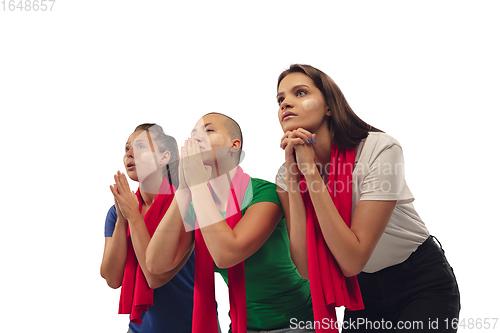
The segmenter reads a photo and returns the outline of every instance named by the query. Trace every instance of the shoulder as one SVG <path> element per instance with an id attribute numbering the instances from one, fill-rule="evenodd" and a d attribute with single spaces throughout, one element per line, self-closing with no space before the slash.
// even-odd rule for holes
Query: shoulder
<path id="1" fill-rule="evenodd" d="M 253 204 L 260 202 L 272 202 L 280 205 L 279 199 L 276 192 L 276 188 L 275 184 L 265 180 L 257 178 L 251 178 L 251 190 L 249 185 L 246 192 L 245 197 L 247 205 L 243 206 L 250 206 Z"/>
<path id="2" fill-rule="evenodd" d="M 396 145 L 397 146 L 401 147 L 401 146 L 398 140 L 391 136 L 385 133 L 381 132 L 369 132 L 369 133 L 366 139 L 365 147 L 369 146 L 382 150 Z"/>
<path id="3" fill-rule="evenodd" d="M 271 188 L 274 189 L 274 184 L 268 181 L 258 178 L 252 178 L 251 176 L 251 182 L 254 193 L 256 191 L 267 191 Z"/>
<path id="4" fill-rule="evenodd" d="M 402 148 L 398 140 L 391 136 L 385 133 L 381 132 L 370 132 L 366 139 L 360 158 L 366 162 L 376 160 L 383 152 L 390 151 L 398 155 L 402 155 Z"/>
<path id="5" fill-rule="evenodd" d="M 115 205 L 112 205 L 109 209 L 106 218 L 106 222 L 109 223 L 115 223 L 117 219 L 117 214 L 116 210 Z"/>
<path id="6" fill-rule="evenodd" d="M 105 236 L 108 237 L 112 237 L 114 229 L 117 219 L 117 213 L 114 205 L 112 205 L 108 211 L 105 221 Z"/>

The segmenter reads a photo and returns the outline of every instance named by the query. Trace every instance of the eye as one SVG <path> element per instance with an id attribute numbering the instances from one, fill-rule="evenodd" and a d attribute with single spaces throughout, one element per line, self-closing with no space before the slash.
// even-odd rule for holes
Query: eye
<path id="1" fill-rule="evenodd" d="M 304 90 L 299 90 L 296 92 L 296 96 L 302 96 L 307 94 L 308 93 Z"/>
<path id="2" fill-rule="evenodd" d="M 281 104 L 283 102 L 284 98 L 283 97 L 279 97 L 277 100 L 278 104 Z"/>

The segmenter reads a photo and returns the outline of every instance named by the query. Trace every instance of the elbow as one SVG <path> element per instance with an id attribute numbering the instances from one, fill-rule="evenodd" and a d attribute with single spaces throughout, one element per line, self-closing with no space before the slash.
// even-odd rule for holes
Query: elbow
<path id="1" fill-rule="evenodd" d="M 230 263 L 226 260 L 222 258 L 216 259 L 217 258 L 213 258 L 215 264 L 218 268 L 222 269 L 226 269 L 231 267 L 234 266 L 234 265 Z"/>
<path id="2" fill-rule="evenodd" d="M 100 270 L 101 277 L 105 279 L 108 286 L 113 289 L 118 289 L 120 286 L 121 288 L 121 283 L 122 281 L 116 277 L 109 276 L 101 267 L 101 272 Z"/>
<path id="3" fill-rule="evenodd" d="M 222 269 L 226 269 L 234 266 L 241 262 L 242 261 L 238 261 L 231 258 L 233 256 L 231 256 L 226 253 L 227 254 L 221 254 L 213 256 L 212 257 L 215 264 L 218 268 Z"/>
<path id="4" fill-rule="evenodd" d="M 362 271 L 360 270 L 342 270 L 344 276 L 347 277 L 352 277 L 357 275 Z"/>
<path id="5" fill-rule="evenodd" d="M 146 267 L 149 272 L 153 274 L 161 274 L 167 271 L 169 270 L 164 268 L 166 267 L 164 265 L 160 265 L 153 260 L 146 260 Z M 153 289 L 155 289 L 151 287 L 151 286 L 149 287 Z"/>
<path id="6" fill-rule="evenodd" d="M 121 287 L 121 283 L 122 281 L 117 279 L 109 278 L 105 278 L 107 283 L 109 287 L 113 289 L 117 289 Z"/>
<path id="7" fill-rule="evenodd" d="M 346 267 L 341 267 L 342 272 L 345 277 L 350 277 L 357 276 L 362 271 L 366 264 L 366 262 L 362 263 L 354 263 Z"/>
<path id="8" fill-rule="evenodd" d="M 162 284 L 158 281 L 152 281 L 148 280 L 147 283 L 148 283 L 148 287 L 151 289 L 156 289 L 162 286 L 164 284 Z"/>
<path id="9" fill-rule="evenodd" d="M 146 267 L 149 272 L 153 274 L 162 274 L 169 271 L 173 270 L 176 266 L 174 263 L 161 262 L 161 260 L 150 256 L 146 256 Z"/>
<path id="10" fill-rule="evenodd" d="M 117 289 L 121 287 L 121 282 L 117 283 L 117 282 L 114 283 L 107 281 L 109 287 L 113 289 Z"/>

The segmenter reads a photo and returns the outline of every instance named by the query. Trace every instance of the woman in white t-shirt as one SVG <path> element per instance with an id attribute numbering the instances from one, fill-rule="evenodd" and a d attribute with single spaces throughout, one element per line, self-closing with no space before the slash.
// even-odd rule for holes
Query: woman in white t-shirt
<path id="1" fill-rule="evenodd" d="M 414 329 L 420 332 L 454 332 L 460 309 L 460 297 L 455 277 L 441 247 L 430 234 L 412 205 L 413 196 L 405 182 L 402 148 L 397 140 L 364 122 L 353 112 L 339 88 L 328 75 L 309 65 L 291 65 L 278 78 L 279 121 L 284 132 L 280 145 L 285 152 L 285 160 L 276 177 L 277 190 L 285 213 L 290 239 L 290 247 L 292 258 L 302 276 L 311 280 L 314 310 L 316 315 L 315 295 L 319 290 L 328 293 L 323 281 L 325 268 L 313 267 L 324 265 L 327 260 L 312 254 L 309 224 L 315 224 L 328 255 L 333 255 L 335 264 L 326 270 L 338 269 L 342 275 L 338 294 L 335 301 L 328 301 L 329 295 L 325 295 L 326 305 L 345 305 L 347 309 L 365 309 L 354 311 L 346 310 L 342 332 L 359 331 L 390 331 L 394 329 Z M 356 306 L 356 293 L 358 283 L 364 305 Z M 315 287 L 313 281 L 318 274 L 321 287 Z"/>

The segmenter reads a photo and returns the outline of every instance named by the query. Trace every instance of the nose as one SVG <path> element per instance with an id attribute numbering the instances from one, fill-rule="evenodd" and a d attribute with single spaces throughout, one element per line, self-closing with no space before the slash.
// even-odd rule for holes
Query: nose
<path id="1" fill-rule="evenodd" d="M 192 135 L 192 139 L 193 139 L 198 143 L 202 142 L 201 133 L 197 132 L 196 134 Z"/>
<path id="2" fill-rule="evenodd" d="M 291 102 L 287 99 L 283 99 L 283 100 L 280 105 L 280 110 L 283 111 L 284 111 L 289 108 L 293 108 L 293 106 Z"/>

